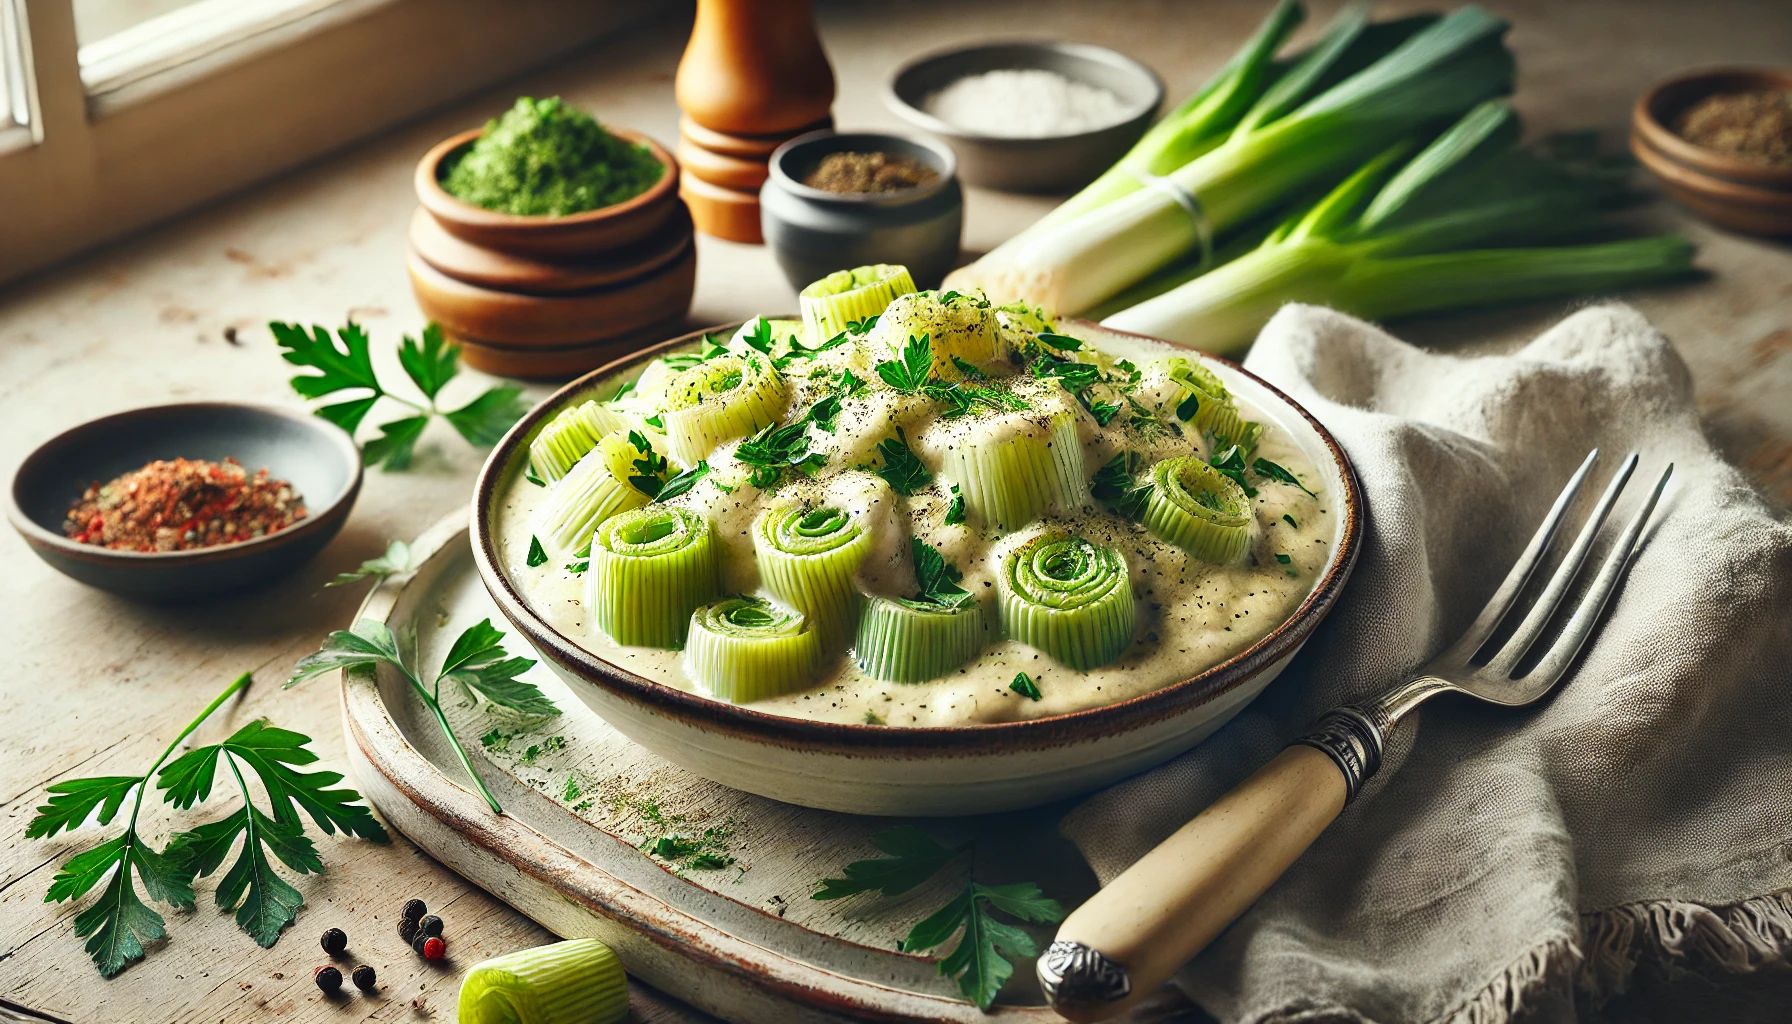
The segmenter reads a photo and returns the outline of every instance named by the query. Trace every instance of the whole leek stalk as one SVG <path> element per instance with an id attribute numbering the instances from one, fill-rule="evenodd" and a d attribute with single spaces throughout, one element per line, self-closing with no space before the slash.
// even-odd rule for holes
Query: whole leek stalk
<path id="1" fill-rule="evenodd" d="M 1606 210 L 1627 197 L 1623 175 L 1601 165 L 1574 162 L 1516 147 L 1518 119 L 1502 102 L 1480 105 L 1423 149 L 1404 141 L 1381 152 L 1311 207 L 1286 220 L 1257 248 L 1218 268 L 1105 318 L 1103 325 L 1193 344 L 1212 352 L 1233 353 L 1245 347 L 1283 302 L 1324 303 L 1360 316 L 1376 318 L 1522 299 L 1581 294 L 1687 274 L 1694 253 L 1690 242 L 1672 235 L 1575 245 L 1536 245 L 1597 229 Z"/>
<path id="2" fill-rule="evenodd" d="M 1507 23 L 1469 6 L 1418 29 L 1380 58 L 1334 83 L 1335 74 L 1356 55 L 1369 23 L 1362 9 L 1346 8 L 1320 43 L 1263 92 L 1222 143 L 1166 175 L 1175 188 L 1144 187 L 1033 232 L 955 272 L 947 281 L 955 288 L 981 288 L 997 303 L 1020 299 L 1068 314 L 1084 311 L 1204 246 L 1204 237 L 1220 234 L 1312 187 L 1327 185 L 1386 146 L 1510 90 L 1515 65 L 1502 40 Z M 1177 189 L 1196 198 L 1201 214 L 1194 217 L 1175 194 Z"/>

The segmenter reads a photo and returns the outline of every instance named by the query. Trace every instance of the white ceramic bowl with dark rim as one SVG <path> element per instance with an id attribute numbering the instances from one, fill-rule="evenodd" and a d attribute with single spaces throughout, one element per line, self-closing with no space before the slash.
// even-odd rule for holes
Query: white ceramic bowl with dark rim
<path id="1" fill-rule="evenodd" d="M 1352 466 L 1337 442 L 1316 420 L 1279 390 L 1230 361 L 1194 352 L 1242 399 L 1295 440 L 1340 509 L 1328 559 L 1314 588 L 1288 619 L 1237 656 L 1159 690 L 1115 704 L 1035 720 L 945 727 L 902 727 L 829 723 L 778 716 L 697 695 L 647 679 L 582 648 L 532 611 L 501 565 L 494 527 L 500 498 L 526 465 L 529 443 L 544 423 L 575 401 L 610 393 L 652 359 L 672 350 L 696 345 L 705 333 L 731 332 L 738 324 L 685 335 L 600 368 L 562 388 L 520 420 L 494 449 L 479 475 L 471 509 L 473 554 L 483 583 L 507 618 L 582 701 L 630 739 L 691 772 L 725 785 L 789 803 L 845 812 L 881 815 L 967 815 L 1034 806 L 1096 789 L 1179 755 L 1219 728 L 1279 674 L 1330 610 L 1354 565 L 1363 532 L 1364 506 Z M 1091 323 L 1078 325 L 1124 338 Z"/>
<path id="2" fill-rule="evenodd" d="M 1067 192 L 1085 185 L 1113 164 L 1146 132 L 1165 96 L 1162 81 L 1145 65 L 1113 50 L 1089 44 L 1060 42 L 1005 42 L 926 54 L 903 65 L 885 87 L 885 104 L 911 124 L 947 142 L 957 154 L 963 181 L 980 187 L 1021 192 Z M 985 135 L 944 121 L 925 110 L 927 97 L 961 78 L 996 70 L 1032 70 L 1053 71 L 1072 81 L 1108 89 L 1126 105 L 1126 112 L 1112 124 L 1085 131 L 1045 137 L 1008 137 Z"/>

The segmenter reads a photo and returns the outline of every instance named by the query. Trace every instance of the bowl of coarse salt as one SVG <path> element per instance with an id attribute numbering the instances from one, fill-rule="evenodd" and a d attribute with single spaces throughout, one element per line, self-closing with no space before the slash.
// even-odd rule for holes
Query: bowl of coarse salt
<path id="1" fill-rule="evenodd" d="M 1145 133 L 1164 98 L 1164 87 L 1158 77 L 1142 63 L 1112 50 L 1088 44 L 1053 42 L 1008 42 L 940 52 L 916 58 L 898 70 L 885 89 L 885 101 L 897 115 L 950 145 L 958 156 L 959 176 L 967 183 L 993 189 L 1030 192 L 1067 192 L 1086 184 L 1118 160 Z"/>

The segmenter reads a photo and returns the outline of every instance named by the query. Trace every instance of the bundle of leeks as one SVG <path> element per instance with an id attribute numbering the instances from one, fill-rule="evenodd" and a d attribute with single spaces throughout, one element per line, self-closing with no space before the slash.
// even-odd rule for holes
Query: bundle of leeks
<path id="1" fill-rule="evenodd" d="M 1504 105 L 1488 102 L 1510 90 L 1515 66 L 1502 41 L 1506 24 L 1475 8 L 1371 24 L 1363 7 L 1346 8 L 1310 50 L 1281 62 L 1273 54 L 1303 17 L 1298 2 L 1284 0 L 1214 81 L 1152 129 L 1112 170 L 1036 224 L 947 279 L 952 288 L 981 288 L 997 301 L 1024 300 L 1067 312 L 1108 314 L 1105 323 L 1225 352 L 1241 348 L 1282 301 L 1328 302 L 1360 315 L 1374 316 L 1616 287 L 1682 273 L 1690 266 L 1691 247 L 1676 237 L 1565 247 L 1460 251 L 1472 246 L 1527 244 L 1589 229 L 1620 187 L 1611 174 L 1565 166 L 1515 148 L 1516 121 Z M 1276 226 L 1256 249 L 1265 218 L 1319 194 L 1325 197 Z"/>

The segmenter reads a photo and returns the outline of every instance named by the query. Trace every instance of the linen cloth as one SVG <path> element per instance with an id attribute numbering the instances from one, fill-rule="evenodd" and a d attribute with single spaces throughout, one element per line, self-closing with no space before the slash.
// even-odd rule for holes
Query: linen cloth
<path id="1" fill-rule="evenodd" d="M 1577 666 L 1544 704 L 1512 711 L 1450 695 L 1435 699 L 1393 731 L 1380 773 L 1284 877 L 1175 980 L 1220 1021 L 1492 1022 L 1566 1019 L 1623 987 L 1635 970 L 1681 967 L 1721 974 L 1783 963 L 1792 946 L 1792 525 L 1716 455 L 1701 433 L 1687 369 L 1669 343 L 1628 306 L 1583 308 L 1511 356 L 1468 358 L 1422 352 L 1365 323 L 1323 308 L 1287 306 L 1265 327 L 1245 365 L 1292 395 L 1333 432 L 1354 462 L 1368 504 L 1367 531 L 1355 572 L 1328 619 L 1285 673 L 1227 727 L 1184 757 L 1100 793 L 1071 811 L 1061 826 L 1105 882 L 1261 764 L 1329 707 L 1374 693 L 1425 663 L 1468 627 L 1589 447 L 1604 453 L 1556 545 L 1562 550 L 1629 449 L 1644 459 L 1594 554 L 1596 559 L 1668 461 L 1675 474 L 1628 574 Z"/>

